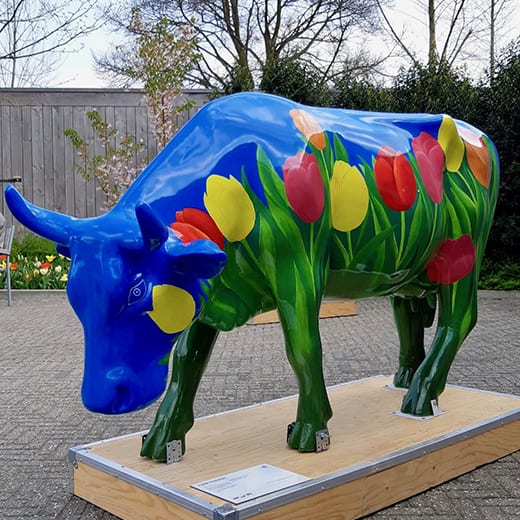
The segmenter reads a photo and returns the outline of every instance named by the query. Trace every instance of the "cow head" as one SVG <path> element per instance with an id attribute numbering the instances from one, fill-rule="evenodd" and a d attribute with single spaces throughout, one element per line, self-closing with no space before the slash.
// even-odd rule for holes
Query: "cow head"
<path id="1" fill-rule="evenodd" d="M 28 202 L 12 187 L 7 187 L 5 194 L 6 200 L 14 216 L 27 227 L 58 244 L 58 250 L 72 259 L 66 290 L 71 304 L 83 326 L 85 339 L 85 363 L 82 390 L 82 398 L 85 406 L 92 411 L 106 413 L 123 413 L 147 406 L 161 394 L 165 386 L 168 367 L 168 357 L 175 339 L 196 317 L 204 300 L 203 284 L 222 270 L 227 256 L 210 240 L 199 240 L 185 245 L 162 223 L 149 205 L 141 204 L 129 211 L 118 211 L 117 207 L 106 215 L 88 219 L 78 219 L 40 208 Z"/>

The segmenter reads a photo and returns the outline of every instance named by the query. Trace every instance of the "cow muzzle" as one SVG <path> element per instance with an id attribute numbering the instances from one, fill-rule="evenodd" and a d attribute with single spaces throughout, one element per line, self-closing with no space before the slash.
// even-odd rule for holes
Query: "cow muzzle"
<path id="1" fill-rule="evenodd" d="M 93 376 L 85 373 L 82 388 L 82 399 L 84 404 L 87 409 L 93 412 L 107 414 L 120 414 L 133 411 L 149 404 L 150 398 L 145 390 L 141 386 L 136 376 L 126 367 L 115 367 L 103 375 Z"/>

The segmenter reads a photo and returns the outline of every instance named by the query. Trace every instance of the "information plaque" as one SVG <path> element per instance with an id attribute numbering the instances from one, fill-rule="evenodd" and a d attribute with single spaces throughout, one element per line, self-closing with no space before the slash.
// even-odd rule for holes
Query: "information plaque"
<path id="1" fill-rule="evenodd" d="M 303 482 L 309 480 L 309 478 L 268 464 L 261 464 L 220 476 L 200 483 L 192 484 L 191 487 L 220 498 L 234 504 L 239 504 L 289 487 Z"/>

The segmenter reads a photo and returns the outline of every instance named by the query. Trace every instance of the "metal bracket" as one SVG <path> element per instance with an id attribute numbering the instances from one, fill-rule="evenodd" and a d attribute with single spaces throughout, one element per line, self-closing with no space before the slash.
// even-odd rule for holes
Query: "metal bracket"
<path id="1" fill-rule="evenodd" d="M 394 411 L 393 414 L 394 415 L 421 421 L 426 421 L 447 413 L 446 411 L 440 409 L 438 403 L 437 398 L 430 401 L 432 409 L 432 415 L 426 416 L 419 416 L 406 413 L 403 413 L 399 411 Z"/>
<path id="2" fill-rule="evenodd" d="M 180 462 L 182 459 L 182 442 L 179 440 L 173 440 L 166 444 L 166 464 L 171 464 L 175 462 Z M 142 444 L 146 440 L 147 434 L 143 434 L 142 437 Z"/>
<path id="3" fill-rule="evenodd" d="M 330 436 L 328 430 L 324 429 L 319 431 L 315 433 L 316 448 L 316 452 L 320 452 L 328 450 L 330 446 Z M 289 440 L 289 438 L 295 426 L 295 422 L 291 422 L 287 427 L 287 443 Z"/>
<path id="4" fill-rule="evenodd" d="M 170 464 L 176 462 L 180 462 L 182 459 L 182 442 L 179 440 L 172 440 L 166 444 L 166 455 L 167 457 L 166 464 Z"/>
<path id="5" fill-rule="evenodd" d="M 287 436 L 286 440 L 288 444 L 289 441 L 289 438 L 293 430 L 296 423 L 295 422 L 291 422 L 293 423 L 288 424 L 287 429 Z"/>
<path id="6" fill-rule="evenodd" d="M 430 402 L 432 409 L 434 418 L 436 416 L 442 415 L 444 412 L 441 410 L 440 410 L 437 399 L 434 399 L 430 401 Z"/>
<path id="7" fill-rule="evenodd" d="M 327 429 L 316 432 L 316 452 L 320 452 L 328 450 L 330 446 L 330 436 L 328 431 Z"/>
<path id="8" fill-rule="evenodd" d="M 239 511 L 230 504 L 226 503 L 213 511 L 213 520 L 239 520 Z"/>

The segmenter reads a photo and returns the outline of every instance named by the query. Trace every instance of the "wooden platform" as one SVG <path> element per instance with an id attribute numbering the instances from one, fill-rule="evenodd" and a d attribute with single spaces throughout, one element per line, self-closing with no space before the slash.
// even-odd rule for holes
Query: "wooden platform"
<path id="1" fill-rule="evenodd" d="M 341 519 L 357 518 L 383 508 L 520 449 L 520 397 L 449 386 L 440 399 L 441 415 L 423 420 L 397 414 L 403 394 L 400 390 L 389 388 L 391 378 L 380 376 L 328 389 L 335 416 L 330 422 L 331 446 L 327 452 L 302 454 L 285 447 L 286 424 L 294 419 L 297 398 L 292 397 L 200 419 L 187 435 L 187 451 L 182 461 L 174 464 L 155 463 L 139 457 L 141 434 L 135 434 L 70 449 L 70 460 L 73 467 L 73 493 L 124 519 L 199 519 L 204 518 L 237 520 L 252 517 L 257 520 L 310 519 L 328 518 Z M 310 478 L 306 482 L 240 504 L 230 503 L 194 489 L 190 485 L 258 465 L 269 464 Z"/>
<path id="2" fill-rule="evenodd" d="M 319 315 L 320 319 L 326 318 L 352 316 L 357 314 L 357 306 L 355 301 L 343 300 L 327 300 L 322 302 Z M 254 317 L 249 323 L 254 325 L 259 324 L 275 323 L 279 321 L 277 310 L 272 310 L 274 311 L 265 312 Z"/>

